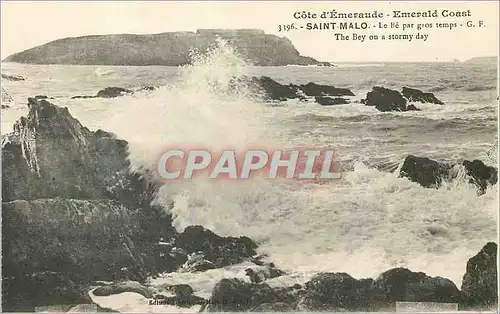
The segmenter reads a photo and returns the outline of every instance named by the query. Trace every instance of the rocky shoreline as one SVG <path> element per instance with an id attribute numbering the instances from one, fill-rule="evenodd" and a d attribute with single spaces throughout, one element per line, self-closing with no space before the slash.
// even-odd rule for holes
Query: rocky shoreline
<path id="1" fill-rule="evenodd" d="M 9 56 L 3 61 L 33 64 L 60 64 L 149 66 L 153 65 L 168 66 L 177 66 L 189 64 L 192 60 L 189 55 L 193 50 L 202 51 L 217 44 L 219 38 L 225 40 L 244 59 L 257 66 L 315 65 L 322 66 L 331 66 L 330 62 L 322 62 L 310 57 L 302 56 L 289 39 L 266 33 L 258 29 L 200 29 L 195 32 L 172 32 L 140 35 L 136 34 L 97 35 L 67 38 L 62 38 Z"/>

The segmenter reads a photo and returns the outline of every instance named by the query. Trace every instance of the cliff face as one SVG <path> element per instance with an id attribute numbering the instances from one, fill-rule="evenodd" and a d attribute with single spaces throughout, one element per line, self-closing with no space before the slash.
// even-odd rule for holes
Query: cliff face
<path id="1" fill-rule="evenodd" d="M 189 63 L 189 54 L 192 49 L 203 50 L 214 44 L 218 36 L 226 40 L 245 58 L 255 65 L 262 66 L 307 65 L 330 65 L 308 57 L 301 56 L 289 39 L 267 34 L 260 30 L 199 30 L 195 32 L 176 32 L 145 35 L 135 35 L 129 34 L 88 36 L 60 39 L 10 56 L 3 61 L 10 62 L 41 64 L 113 65 L 129 65 L 140 66 L 153 65 L 174 66 L 183 65 Z"/>
<path id="2" fill-rule="evenodd" d="M 29 98 L 29 114 L 14 125 L 14 132 L 2 136 L 2 247 L 3 309 L 31 311 L 33 306 L 62 303 L 77 299 L 85 290 L 85 286 L 92 279 L 112 280 L 120 278 L 142 280 L 149 273 L 157 271 L 153 260 L 143 254 L 151 251 L 160 236 L 169 239 L 177 234 L 171 225 L 171 217 L 160 208 L 150 205 L 158 186 L 138 174 L 129 172 L 128 143 L 105 131 L 91 132 L 71 116 L 67 108 L 58 107 L 46 101 Z"/>

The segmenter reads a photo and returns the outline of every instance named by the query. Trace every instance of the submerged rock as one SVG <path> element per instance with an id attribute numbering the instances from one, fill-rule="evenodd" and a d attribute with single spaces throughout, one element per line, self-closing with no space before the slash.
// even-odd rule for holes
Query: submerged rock
<path id="1" fill-rule="evenodd" d="M 437 99 L 433 93 L 426 93 L 420 90 L 407 87 L 403 87 L 401 93 L 402 95 L 408 99 L 408 101 L 427 103 L 431 103 L 436 104 L 443 105 L 444 103 L 438 99 Z"/>
<path id="2" fill-rule="evenodd" d="M 498 247 L 496 243 L 488 242 L 481 250 L 478 254 L 471 258 L 467 263 L 466 272 L 464 276 L 461 289 L 464 295 L 464 301 L 462 305 L 465 308 L 492 310 L 497 308 L 498 304 L 498 292 L 497 253 Z"/>
<path id="3" fill-rule="evenodd" d="M 417 157 L 409 154 L 405 159 L 399 175 L 401 177 L 405 177 L 414 182 L 418 183 L 424 187 L 437 188 L 441 185 L 443 181 L 449 181 L 456 177 L 456 171 L 452 171 L 458 166 L 465 168 L 465 173 L 469 178 L 469 183 L 477 186 L 479 194 L 484 194 L 488 186 L 496 184 L 498 180 L 498 170 L 492 166 L 487 166 L 481 161 L 477 160 L 469 161 L 465 160 L 462 164 L 450 164 L 438 162 L 425 157 Z"/>
<path id="4" fill-rule="evenodd" d="M 406 107 L 407 101 L 398 91 L 376 86 L 374 86 L 371 91 L 367 93 L 366 98 L 364 102 L 366 106 L 375 106 L 376 109 L 383 112 L 392 111 L 405 111 L 408 109 Z"/>
<path id="5" fill-rule="evenodd" d="M 483 193 L 485 192 L 488 185 L 493 185 L 497 183 L 498 179 L 498 170 L 495 168 L 490 166 L 486 166 L 483 162 L 479 160 L 475 160 L 471 161 L 466 160 L 461 164 L 465 167 L 466 172 L 470 177 L 469 183 L 477 185 L 480 189 L 480 192 Z"/>

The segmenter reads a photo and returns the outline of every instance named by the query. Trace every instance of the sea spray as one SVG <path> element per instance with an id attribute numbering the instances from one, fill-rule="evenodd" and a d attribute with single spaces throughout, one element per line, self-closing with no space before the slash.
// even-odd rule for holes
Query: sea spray
<path id="1" fill-rule="evenodd" d="M 463 180 L 456 180 L 437 189 L 427 189 L 393 173 L 383 172 L 359 162 L 352 166 L 340 182 L 333 184 L 291 184 L 279 181 L 265 182 L 254 180 L 243 182 L 208 182 L 199 180 L 180 185 L 163 185 L 157 199 L 174 215 L 176 227 L 181 230 L 188 225 L 200 224 L 221 235 L 246 235 L 259 242 L 261 252 L 268 253 L 277 266 L 302 280 L 319 271 L 347 272 L 355 277 L 373 277 L 392 267 L 402 266 L 431 275 L 447 277 L 459 285 L 465 269 L 465 264 L 487 241 L 496 240 L 497 185 L 488 189 L 485 195 L 478 197 L 475 188 Z M 202 144 L 206 146 L 225 148 L 230 145 L 244 147 L 251 143 L 280 144 L 286 141 L 299 146 L 295 137 L 281 138 L 282 134 L 273 130 L 297 127 L 284 135 L 317 140 L 318 134 L 312 132 L 321 124 L 343 134 L 335 136 L 323 135 L 322 142 L 348 142 L 354 135 L 361 138 L 364 132 L 345 134 L 347 130 L 335 129 L 335 124 L 343 121 L 313 121 L 305 128 L 296 121 L 280 117 L 286 112 L 296 118 L 296 107 L 282 108 L 272 113 L 260 100 L 249 96 L 249 90 L 243 85 L 232 91 L 225 86 L 233 78 L 245 74 L 245 64 L 228 44 L 220 41 L 217 46 L 204 55 L 199 55 L 192 65 L 181 68 L 176 82 L 152 92 L 108 100 L 97 100 L 100 104 L 92 104 L 92 111 L 107 110 L 98 124 L 100 128 L 115 132 L 130 143 L 130 158 L 135 168 L 150 167 L 166 146 L 178 143 Z M 377 125 L 388 119 L 391 126 L 400 126 L 402 122 L 415 118 L 397 114 L 377 115 L 367 111 L 367 106 L 346 106 L 328 111 L 332 115 L 344 114 L 338 119 L 348 119 L 356 109 L 375 120 L 362 125 Z M 358 141 L 351 143 L 357 152 L 367 151 L 363 157 L 369 160 L 380 156 L 382 144 L 371 140 L 370 150 L 363 150 Z M 193 281 L 207 282 L 209 274 L 188 274 Z M 444 110 L 454 110 L 452 105 L 429 113 L 441 119 Z M 325 110 L 307 104 L 300 108 L 304 111 Z M 392 131 L 391 137 L 397 137 L 399 133 Z M 418 126 L 422 130 L 422 122 L 418 119 Z M 81 107 L 88 103 L 77 103 Z M 86 126 L 93 121 L 85 121 Z M 341 149 L 340 156 L 345 156 Z"/>

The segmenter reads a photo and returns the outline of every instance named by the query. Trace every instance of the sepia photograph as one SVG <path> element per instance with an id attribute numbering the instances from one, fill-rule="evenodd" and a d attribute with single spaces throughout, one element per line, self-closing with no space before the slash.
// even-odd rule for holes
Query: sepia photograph
<path id="1" fill-rule="evenodd" d="M 123 313 L 276 312 L 371 312 L 498 313 L 499 192 L 498 187 L 499 3 L 495 1 L 1 1 L 1 213 L 1 304 L 3 312 L 119 312 Z"/>

